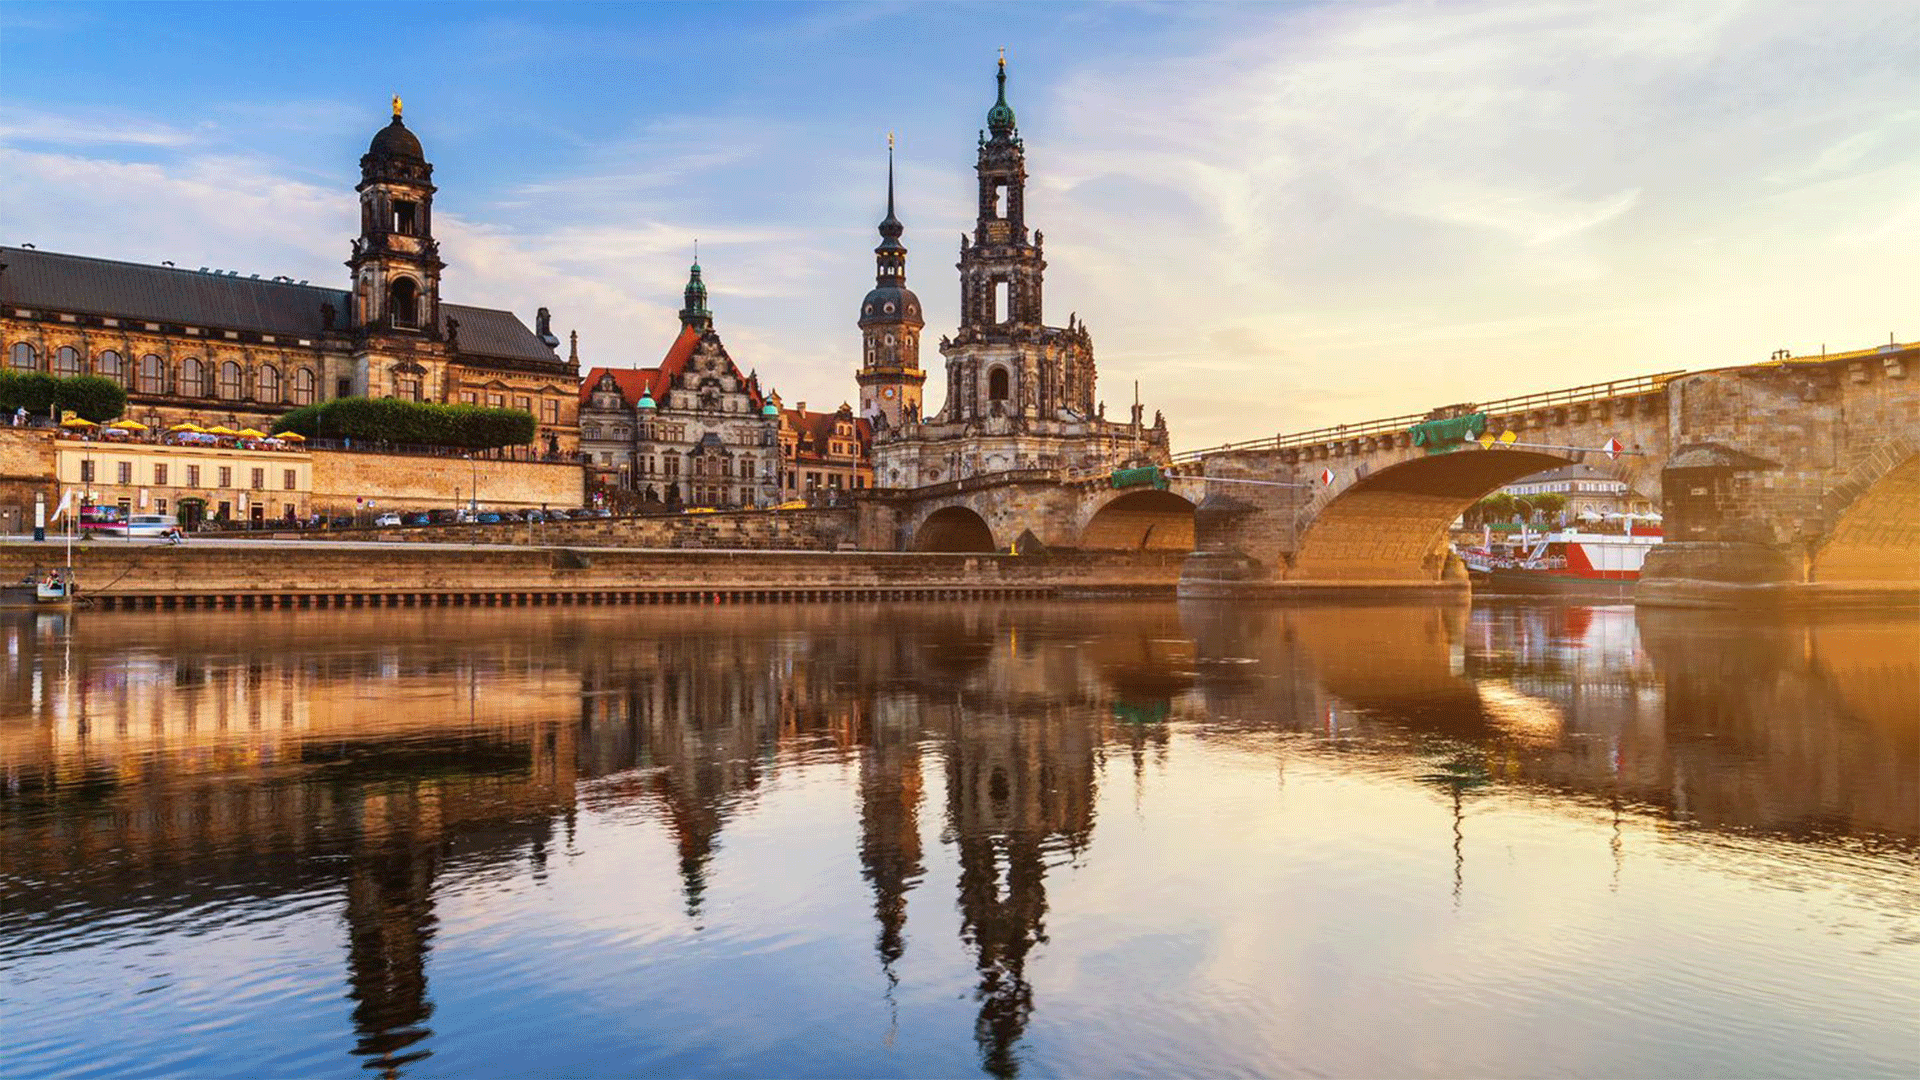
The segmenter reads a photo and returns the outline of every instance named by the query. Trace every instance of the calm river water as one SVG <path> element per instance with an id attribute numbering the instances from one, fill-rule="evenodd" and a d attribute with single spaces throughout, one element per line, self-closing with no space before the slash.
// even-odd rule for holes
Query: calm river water
<path id="1" fill-rule="evenodd" d="M 1193 607 L 1168 603 L 350 612 L 92 613 L 0 623 L 0 998 L 0 1076 L 875 1076 L 1458 1075 L 1916 1076 L 1920 1058 L 1920 624 L 1910 617 L 1792 622 L 1610 607 Z"/>

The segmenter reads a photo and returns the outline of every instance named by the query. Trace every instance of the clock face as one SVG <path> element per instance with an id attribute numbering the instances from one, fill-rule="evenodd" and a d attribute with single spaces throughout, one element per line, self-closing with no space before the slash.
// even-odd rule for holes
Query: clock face
<path id="1" fill-rule="evenodd" d="M 888 398 L 894 397 L 896 391 L 890 387 L 884 390 L 884 395 Z"/>

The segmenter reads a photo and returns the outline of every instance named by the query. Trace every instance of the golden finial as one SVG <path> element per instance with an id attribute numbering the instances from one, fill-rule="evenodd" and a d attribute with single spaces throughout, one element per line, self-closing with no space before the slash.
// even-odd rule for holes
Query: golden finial
<path id="1" fill-rule="evenodd" d="M 394 93 L 391 100 L 393 119 L 401 119 L 403 106 L 401 95 Z"/>
<path id="2" fill-rule="evenodd" d="M 894 132 L 890 130 L 887 136 L 889 149 L 892 150 L 895 145 L 895 136 Z"/>
<path id="3" fill-rule="evenodd" d="M 998 62 L 1000 67 L 1004 69 L 1006 62 L 1006 46 L 1001 46 L 998 51 L 999 53 Z"/>

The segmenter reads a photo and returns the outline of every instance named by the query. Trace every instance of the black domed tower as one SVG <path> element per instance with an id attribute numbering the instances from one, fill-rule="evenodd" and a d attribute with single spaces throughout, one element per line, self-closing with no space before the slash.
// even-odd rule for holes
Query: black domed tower
<path id="1" fill-rule="evenodd" d="M 401 100 L 395 95 L 391 123 L 376 134 L 361 161 L 362 179 L 357 187 L 362 209 L 362 230 L 347 264 L 353 275 L 351 326 L 361 333 L 419 335 L 433 340 L 440 337 L 439 284 L 444 265 L 431 229 L 432 167 L 426 160 L 420 142 L 401 120 Z"/>
<path id="2" fill-rule="evenodd" d="M 922 390 L 926 377 L 919 363 L 919 336 L 924 324 L 920 301 L 906 285 L 906 247 L 899 241 L 905 228 L 895 215 L 893 148 L 890 135 L 887 214 L 878 227 L 882 240 L 876 248 L 876 285 L 864 298 L 858 323 L 863 335 L 863 362 L 855 377 L 861 388 L 861 414 L 889 432 L 920 418 Z"/>

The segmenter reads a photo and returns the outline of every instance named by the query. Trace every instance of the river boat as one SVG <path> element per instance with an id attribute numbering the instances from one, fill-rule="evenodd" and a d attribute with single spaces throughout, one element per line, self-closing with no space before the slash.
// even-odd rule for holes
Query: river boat
<path id="1" fill-rule="evenodd" d="M 16 584 L 0 585 L 0 608 L 14 609 L 59 610 L 72 608 L 79 589 L 70 569 L 55 569 L 44 575 L 36 575 Z"/>
<path id="2" fill-rule="evenodd" d="M 1574 595 L 1586 597 L 1631 598 L 1648 551 L 1663 541 L 1663 536 L 1650 531 L 1619 533 L 1591 532 L 1577 529 L 1527 534 L 1511 544 L 1461 548 L 1459 553 L 1478 592 L 1536 595 Z"/>

